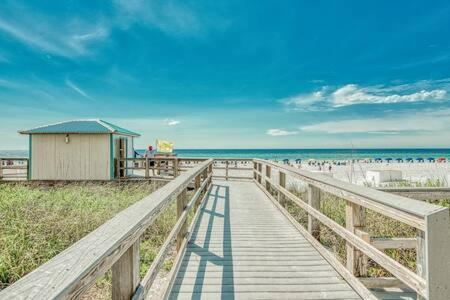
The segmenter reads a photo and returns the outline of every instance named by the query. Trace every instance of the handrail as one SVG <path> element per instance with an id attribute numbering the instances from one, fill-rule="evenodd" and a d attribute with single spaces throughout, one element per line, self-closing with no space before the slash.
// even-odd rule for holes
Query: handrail
<path id="1" fill-rule="evenodd" d="M 186 199 L 186 190 L 193 180 L 197 190 L 203 187 L 203 194 L 211 183 L 212 159 L 207 159 L 185 173 L 181 174 L 161 188 L 124 210 L 92 232 L 56 256 L 9 287 L 0 292 L 0 299 L 32 299 L 77 298 L 89 289 L 95 281 L 107 271 L 113 268 L 113 296 L 131 298 L 138 286 L 139 281 L 139 238 L 165 208 L 171 203 L 174 198 L 178 197 L 178 215 L 181 216 L 186 207 L 183 204 Z M 178 232 L 179 238 L 184 238 L 184 232 Z M 209 183 L 200 184 L 201 178 Z"/>
<path id="2" fill-rule="evenodd" d="M 424 219 L 426 215 L 432 214 L 442 210 L 442 207 L 421 201 L 392 194 L 387 193 L 366 187 L 353 184 L 322 175 L 269 161 L 263 160 L 255 159 L 256 162 L 260 162 L 277 168 L 281 168 L 288 172 L 292 175 L 318 188 L 359 205 L 367 206 L 377 212 L 384 213 L 389 213 L 388 217 L 393 217 L 405 223 L 418 229 L 425 230 L 425 224 Z M 394 210 L 390 212 L 386 211 L 390 208 Z"/>
<path id="3" fill-rule="evenodd" d="M 367 256 L 373 260 L 426 299 L 445 299 L 447 292 L 450 287 L 448 280 L 450 276 L 450 260 L 445 249 L 450 248 L 450 222 L 449 209 L 439 206 L 347 183 L 325 176 L 260 159 L 254 159 L 254 180 L 260 187 L 264 188 L 263 181 L 267 191 L 274 190 L 278 193 L 278 202 L 285 204 L 285 199 L 289 199 L 308 214 L 308 232 L 317 239 L 319 230 L 319 223 L 328 227 L 347 242 L 347 269 L 357 276 L 364 276 L 367 271 Z M 371 238 L 365 230 L 365 212 L 366 208 L 405 223 L 418 229 L 417 240 L 417 274 L 395 261 L 380 250 L 407 242 L 407 247 L 411 247 L 411 241 L 390 239 L 386 241 L 376 240 L 378 247 L 371 243 Z M 346 226 L 344 227 L 320 212 L 320 194 L 323 190 L 347 201 L 346 212 Z M 308 197 L 307 201 L 301 199 L 286 189 L 286 173 L 308 184 Z M 279 170 L 279 183 L 275 182 L 272 178 L 272 168 Z"/>

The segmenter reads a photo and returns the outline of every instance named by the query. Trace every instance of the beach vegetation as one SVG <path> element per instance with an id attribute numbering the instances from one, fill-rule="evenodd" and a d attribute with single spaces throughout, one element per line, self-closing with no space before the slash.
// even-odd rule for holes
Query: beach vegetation
<path id="1" fill-rule="evenodd" d="M 161 182 L 111 183 L 78 183 L 50 185 L 46 184 L 0 184 L 0 289 L 5 288 L 44 263 L 98 227 L 116 214 L 144 197 L 163 185 Z M 153 225 L 149 227 L 142 237 L 140 246 L 141 260 L 140 272 L 143 277 L 160 248 L 176 221 L 176 207 L 174 203 L 161 214 Z M 109 298 L 111 291 L 111 272 L 107 272 L 93 287 L 84 298 Z M 165 270 L 170 270 L 172 262 L 170 254 L 164 265 Z"/>

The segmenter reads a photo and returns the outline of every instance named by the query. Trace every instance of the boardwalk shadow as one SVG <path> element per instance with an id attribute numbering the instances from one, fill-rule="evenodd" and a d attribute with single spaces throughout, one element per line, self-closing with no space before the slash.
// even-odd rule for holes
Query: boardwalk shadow
<path id="1" fill-rule="evenodd" d="M 181 267 L 178 274 L 178 279 L 186 278 L 191 271 L 196 273 L 188 276 L 195 276 L 195 282 L 193 288 L 193 293 L 191 299 L 200 299 L 202 293 L 206 284 L 210 285 L 212 284 L 204 281 L 211 280 L 215 281 L 212 285 L 218 285 L 220 279 L 220 291 L 222 299 L 234 299 L 234 287 L 233 268 L 231 235 L 229 186 L 213 185 L 207 199 L 201 208 L 199 219 L 193 230 L 191 240 L 188 244 L 188 248 Z M 207 277 L 208 267 L 221 267 L 221 276 L 215 276 Z M 199 261 L 195 271 L 189 268 L 189 263 L 194 260 Z M 177 282 L 179 287 L 182 282 Z M 174 290 L 171 292 L 178 292 Z"/>

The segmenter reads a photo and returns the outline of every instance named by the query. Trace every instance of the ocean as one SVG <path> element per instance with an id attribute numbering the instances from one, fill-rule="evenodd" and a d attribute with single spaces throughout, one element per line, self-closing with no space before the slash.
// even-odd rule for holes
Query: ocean
<path id="1" fill-rule="evenodd" d="M 443 157 L 450 159 L 450 149 L 411 149 L 406 149 L 178 149 L 174 152 L 180 157 L 204 157 L 241 158 L 259 158 L 277 160 L 287 159 L 292 160 L 298 159 L 337 160 L 376 158 L 416 158 L 420 157 L 426 159 L 430 157 L 436 158 Z M 0 150 L 0 157 L 27 157 L 29 152 L 25 150 Z M 137 150 L 138 153 L 144 153 L 145 150 Z"/>

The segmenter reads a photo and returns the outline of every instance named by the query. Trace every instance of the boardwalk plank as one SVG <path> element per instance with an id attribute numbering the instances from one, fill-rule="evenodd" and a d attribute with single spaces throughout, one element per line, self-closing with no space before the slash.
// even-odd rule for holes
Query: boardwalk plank
<path id="1" fill-rule="evenodd" d="M 170 299 L 361 299 L 350 286 L 303 236 L 298 231 L 271 202 L 263 192 L 252 182 L 224 181 L 216 181 L 214 185 L 192 234 L 171 290 Z"/>

